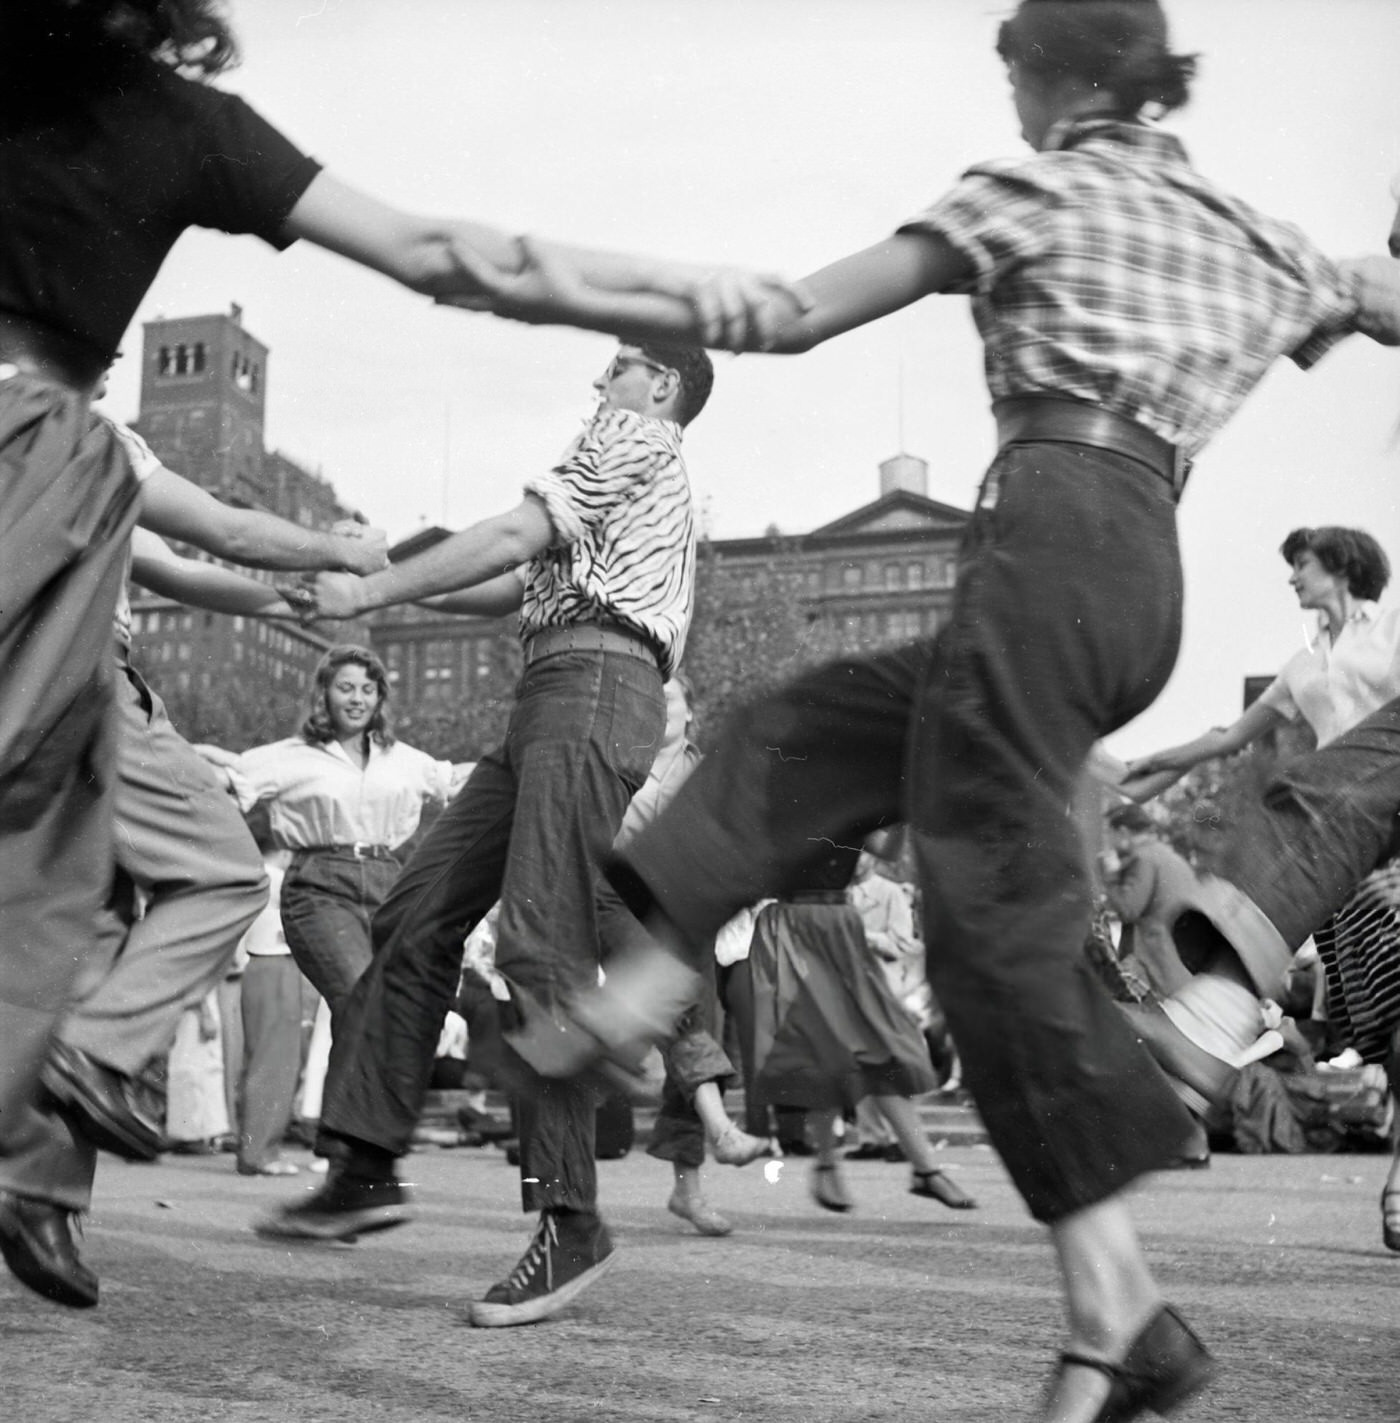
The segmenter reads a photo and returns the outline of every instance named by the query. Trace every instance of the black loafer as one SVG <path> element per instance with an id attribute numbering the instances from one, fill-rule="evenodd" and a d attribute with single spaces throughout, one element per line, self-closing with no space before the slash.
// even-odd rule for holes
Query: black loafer
<path id="1" fill-rule="evenodd" d="M 35 1292 L 55 1302 L 77 1308 L 94 1307 L 98 1302 L 98 1278 L 80 1259 L 72 1231 L 72 1212 L 52 1203 L 0 1190 L 0 1253 L 14 1276 Z"/>
<path id="2" fill-rule="evenodd" d="M 54 1039 L 40 1077 L 44 1089 L 56 1105 L 96 1147 L 131 1161 L 155 1161 L 160 1154 L 162 1135 L 159 1125 L 145 1115 L 137 1101 L 135 1080 L 97 1061 L 86 1053 Z"/>

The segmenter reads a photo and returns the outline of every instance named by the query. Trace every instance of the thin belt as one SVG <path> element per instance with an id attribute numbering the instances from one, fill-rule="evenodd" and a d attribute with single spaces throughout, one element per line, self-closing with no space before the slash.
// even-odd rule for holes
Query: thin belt
<path id="1" fill-rule="evenodd" d="M 395 855 L 388 845 L 363 842 L 348 843 L 306 847 L 309 853 L 339 853 L 351 855 L 356 859 L 395 860 Z"/>
<path id="2" fill-rule="evenodd" d="M 659 667 L 660 659 L 655 644 L 644 635 L 615 624 L 581 623 L 543 629 L 527 638 L 523 645 L 524 662 L 527 667 L 547 657 L 575 651 L 596 651 L 617 653 L 637 658 Z"/>
<path id="3" fill-rule="evenodd" d="M 1141 463 L 1169 485 L 1174 499 L 1179 499 L 1192 466 L 1181 447 L 1174 444 L 1139 423 L 1102 407 L 1079 401 L 1043 396 L 1005 397 L 992 404 L 997 424 L 999 447 L 1028 442 L 1074 443 L 1115 452 Z"/>

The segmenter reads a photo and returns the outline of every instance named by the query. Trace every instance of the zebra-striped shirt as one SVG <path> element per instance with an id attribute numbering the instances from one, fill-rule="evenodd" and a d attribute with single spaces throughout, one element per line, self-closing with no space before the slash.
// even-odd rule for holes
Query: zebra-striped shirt
<path id="1" fill-rule="evenodd" d="M 682 455 L 680 425 L 624 410 L 600 409 L 549 473 L 529 480 L 524 488 L 544 503 L 556 536 L 550 547 L 523 567 L 525 586 L 520 616 L 521 639 L 547 628 L 584 623 L 616 623 L 649 638 L 658 650 L 662 675 L 669 678 L 681 659 L 691 619 L 694 592 L 695 540 L 691 493 Z"/>

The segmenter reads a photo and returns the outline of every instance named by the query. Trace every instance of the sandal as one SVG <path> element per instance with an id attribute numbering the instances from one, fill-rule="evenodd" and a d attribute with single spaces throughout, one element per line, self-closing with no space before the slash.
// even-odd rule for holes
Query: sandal
<path id="1" fill-rule="evenodd" d="M 811 1195 L 818 1205 L 833 1212 L 845 1213 L 853 1210 L 853 1203 L 847 1193 L 838 1165 L 834 1163 L 826 1164 L 818 1163 L 813 1166 L 810 1181 Z"/>
<path id="2" fill-rule="evenodd" d="M 912 1183 L 909 1188 L 911 1194 L 936 1200 L 949 1208 L 957 1210 L 968 1210 L 976 1208 L 979 1204 L 938 1168 L 925 1171 L 914 1170 Z"/>
<path id="3" fill-rule="evenodd" d="M 1400 1186 L 1389 1186 L 1382 1192 L 1381 1201 L 1383 1242 L 1389 1251 L 1400 1253 Z"/>
<path id="4" fill-rule="evenodd" d="M 1137 1335 L 1120 1364 L 1075 1352 L 1061 1353 L 1056 1376 L 1071 1366 L 1090 1368 L 1109 1377 L 1110 1391 L 1092 1423 L 1128 1423 L 1145 1412 L 1167 1413 L 1206 1386 L 1215 1372 L 1215 1361 L 1173 1306 L 1163 1305 Z"/>

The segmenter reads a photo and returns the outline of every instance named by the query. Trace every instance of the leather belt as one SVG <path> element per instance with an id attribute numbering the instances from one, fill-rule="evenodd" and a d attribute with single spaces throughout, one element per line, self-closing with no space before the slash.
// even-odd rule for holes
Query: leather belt
<path id="1" fill-rule="evenodd" d="M 654 643 L 644 635 L 614 624 L 581 623 L 543 629 L 527 638 L 523 645 L 524 662 L 527 667 L 547 657 L 575 651 L 593 651 L 617 653 L 633 657 L 659 668 L 660 660 Z"/>
<path id="2" fill-rule="evenodd" d="M 1179 499 L 1192 466 L 1181 447 L 1174 444 L 1135 421 L 1104 408 L 1081 401 L 1042 396 L 1008 397 L 993 402 L 993 411 L 997 424 L 999 447 L 1028 442 L 1074 443 L 1110 451 L 1140 462 L 1168 484 L 1175 499 Z"/>
<path id="3" fill-rule="evenodd" d="M 358 859 L 389 860 L 397 859 L 388 845 L 363 842 L 350 843 L 311 847 L 312 851 L 348 854 Z"/>

